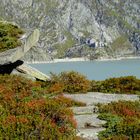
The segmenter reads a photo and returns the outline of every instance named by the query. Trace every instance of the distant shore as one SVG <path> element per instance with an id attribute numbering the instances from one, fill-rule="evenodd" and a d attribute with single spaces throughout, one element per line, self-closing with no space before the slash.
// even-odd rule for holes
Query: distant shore
<path id="1" fill-rule="evenodd" d="M 66 62 L 76 62 L 83 61 L 81 62 L 87 61 L 91 61 L 87 58 L 66 58 L 62 59 L 55 59 L 48 61 L 39 61 L 29 62 L 25 62 L 31 64 L 44 63 L 53 63 Z"/>
<path id="2" fill-rule="evenodd" d="M 80 58 L 70 58 L 56 59 L 48 61 L 40 61 L 28 62 L 26 61 L 27 64 L 33 64 L 46 63 L 44 64 L 49 63 L 53 63 L 68 62 L 78 62 L 93 61 L 110 61 L 123 60 L 136 59 L 140 59 L 140 56 L 132 56 L 130 57 L 126 57 L 112 58 L 103 58 L 92 60 L 91 60 L 87 58 L 82 57 Z"/>

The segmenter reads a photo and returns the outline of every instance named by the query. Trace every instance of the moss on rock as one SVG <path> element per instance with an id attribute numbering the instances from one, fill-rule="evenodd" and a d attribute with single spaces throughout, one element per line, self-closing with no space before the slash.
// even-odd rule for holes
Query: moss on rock
<path id="1" fill-rule="evenodd" d="M 15 48 L 16 47 L 21 45 L 21 40 L 20 42 L 19 38 L 24 32 L 19 28 L 18 27 L 18 26 L 8 23 L 4 22 L 0 22 L 0 52 L 2 52 L 6 50 Z"/>

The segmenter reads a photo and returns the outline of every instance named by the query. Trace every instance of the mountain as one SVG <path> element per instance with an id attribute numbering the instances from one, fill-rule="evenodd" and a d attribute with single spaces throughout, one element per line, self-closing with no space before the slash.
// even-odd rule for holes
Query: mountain
<path id="1" fill-rule="evenodd" d="M 46 61 L 54 58 L 75 57 L 89 57 L 90 59 L 94 59 L 102 57 L 105 58 L 111 58 L 125 56 L 130 56 L 139 55 L 140 45 L 140 0 L 75 0 L 12 0 L 1 0 L 0 9 L 0 19 L 9 21 L 14 22 L 24 29 L 25 31 L 29 31 L 37 28 L 41 31 L 40 39 L 36 47 L 32 48 L 26 55 L 24 59 L 28 61 Z"/>

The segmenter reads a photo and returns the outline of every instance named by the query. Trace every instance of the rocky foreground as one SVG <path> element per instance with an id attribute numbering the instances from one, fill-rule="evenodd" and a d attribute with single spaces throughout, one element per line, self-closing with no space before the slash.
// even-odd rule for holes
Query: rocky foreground
<path id="1" fill-rule="evenodd" d="M 76 94 L 68 95 L 70 94 L 64 95 L 78 101 L 81 101 L 87 104 L 87 106 L 83 107 L 74 107 L 72 108 L 74 112 L 76 121 L 77 121 L 77 136 L 79 136 L 85 139 L 86 140 L 98 140 L 98 134 L 101 130 L 102 131 L 106 129 L 101 126 L 107 122 L 98 119 L 98 109 L 96 105 L 96 104 L 100 103 L 104 103 L 105 104 L 109 103 L 113 101 L 125 100 L 136 101 L 134 100 L 139 100 L 138 96 L 136 95 L 117 94 L 108 94 L 91 92 L 87 94 Z"/>

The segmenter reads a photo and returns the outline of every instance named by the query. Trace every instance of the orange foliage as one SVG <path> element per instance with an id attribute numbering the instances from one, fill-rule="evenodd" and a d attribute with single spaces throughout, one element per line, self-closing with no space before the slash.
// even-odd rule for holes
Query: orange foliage
<path id="1" fill-rule="evenodd" d="M 48 88 L 47 92 L 50 93 L 59 94 L 57 93 L 62 93 L 64 88 L 63 84 L 59 83 L 55 83 L 53 84 Z"/>
<path id="2" fill-rule="evenodd" d="M 39 100 L 35 99 L 31 100 L 32 101 L 27 102 L 25 106 L 27 106 L 27 108 L 32 109 L 36 109 L 43 108 L 44 107 L 46 103 L 45 99 L 41 98 L 43 99 L 37 99 Z"/>
<path id="3" fill-rule="evenodd" d="M 118 102 L 113 102 L 106 105 L 103 105 L 99 106 L 99 110 L 101 114 L 100 114 L 99 118 L 107 121 L 106 125 L 105 125 L 107 129 L 104 131 L 100 133 L 100 139 L 103 140 L 125 140 L 129 139 L 138 140 L 140 139 L 140 102 L 138 101 L 133 102 L 129 101 L 120 101 Z"/>
<path id="4" fill-rule="evenodd" d="M 51 98 L 47 97 L 45 93 L 49 94 L 48 91 L 46 93 L 46 89 L 41 88 L 41 86 L 37 81 L 37 83 L 19 76 L 13 76 L 3 75 L 5 76 L 0 75 L 0 138 L 4 139 L 6 135 L 7 140 L 8 139 L 24 139 L 26 136 L 26 139 L 39 139 L 43 138 L 55 140 L 56 139 L 65 139 L 66 137 L 69 139 L 73 139 L 75 136 L 75 126 L 76 128 L 75 122 L 73 118 L 73 113 L 71 109 L 67 108 L 66 102 L 65 101 L 63 102 L 64 97 L 63 96 L 56 97 L 56 95 L 50 96 Z M 58 84 L 54 84 L 50 89 L 54 94 L 55 91 L 55 87 L 57 91 L 61 89 Z M 70 101 L 69 106 L 73 104 L 71 100 Z"/>

